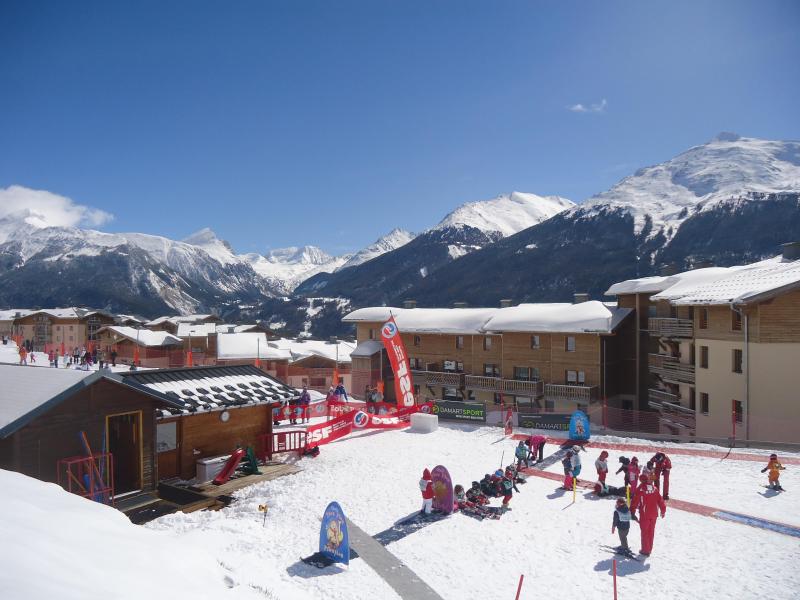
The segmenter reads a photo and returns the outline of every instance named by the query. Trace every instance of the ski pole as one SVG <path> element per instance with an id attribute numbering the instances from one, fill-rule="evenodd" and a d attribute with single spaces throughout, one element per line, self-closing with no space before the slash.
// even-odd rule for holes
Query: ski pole
<path id="1" fill-rule="evenodd" d="M 518 587 L 516 595 L 515 600 L 519 600 L 522 586 L 523 582 L 524 576 L 522 573 L 519 580 Z"/>
<path id="2" fill-rule="evenodd" d="M 501 469 L 503 469 L 504 451 L 504 449 L 501 456 L 500 470 Z"/>
<path id="3" fill-rule="evenodd" d="M 629 508 L 630 506 L 630 487 L 626 482 L 626 503 Z"/>

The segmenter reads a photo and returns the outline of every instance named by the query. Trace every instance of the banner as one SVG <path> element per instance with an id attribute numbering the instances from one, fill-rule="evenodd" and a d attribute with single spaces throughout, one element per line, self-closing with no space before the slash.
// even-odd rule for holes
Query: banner
<path id="1" fill-rule="evenodd" d="M 408 358 L 400 334 L 393 316 L 381 327 L 381 338 L 388 355 L 395 378 L 395 390 L 397 406 L 413 406 L 415 401 L 413 392 L 414 388 L 411 373 L 408 367 Z"/>
<path id="2" fill-rule="evenodd" d="M 486 422 L 486 409 L 484 403 L 473 403 L 457 401 L 435 401 L 433 405 L 432 413 L 445 420 L 454 420 L 477 421 Z"/>
<path id="3" fill-rule="evenodd" d="M 434 492 L 433 505 L 433 509 L 448 514 L 452 513 L 454 508 L 454 496 L 452 480 L 448 471 L 444 466 L 438 465 L 431 472 L 433 490 Z"/>
<path id="4" fill-rule="evenodd" d="M 513 410 L 509 407 L 506 412 L 504 420 L 504 431 L 505 435 L 513 435 Z"/>
<path id="5" fill-rule="evenodd" d="M 581 411 L 575 411 L 570 418 L 569 429 L 569 440 L 589 440 L 590 436 L 590 423 L 586 414 Z"/>
<path id="6" fill-rule="evenodd" d="M 406 408 L 396 409 L 394 414 L 374 414 L 360 410 L 353 415 L 353 428 L 357 430 L 360 429 L 387 429 L 400 428 L 409 426 L 409 416 L 417 411 L 417 407 L 413 406 Z"/>
<path id="7" fill-rule="evenodd" d="M 353 421 L 352 414 L 347 413 L 340 416 L 330 421 L 316 425 L 311 425 L 306 428 L 307 434 L 307 446 L 312 447 L 333 441 L 342 437 L 350 433 L 353 427 Z"/>
<path id="8" fill-rule="evenodd" d="M 520 427 L 539 429 L 565 431 L 569 430 L 571 414 L 547 413 L 527 413 L 520 411 L 518 417 Z"/>
<path id="9" fill-rule="evenodd" d="M 349 552 L 349 536 L 345 516 L 339 504 L 334 501 L 327 506 L 323 515 L 320 531 L 319 544 L 319 552 L 335 562 L 349 564 L 350 553 Z"/>

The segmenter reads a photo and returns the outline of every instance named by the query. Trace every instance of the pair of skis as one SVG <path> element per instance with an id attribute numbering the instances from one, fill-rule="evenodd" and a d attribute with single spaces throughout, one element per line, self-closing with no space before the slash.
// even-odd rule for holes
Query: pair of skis
<path id="1" fill-rule="evenodd" d="M 622 557 L 642 562 L 642 560 L 638 557 L 629 549 L 624 549 L 618 546 L 616 547 L 605 545 L 601 545 L 601 547 L 610 551 Z"/>

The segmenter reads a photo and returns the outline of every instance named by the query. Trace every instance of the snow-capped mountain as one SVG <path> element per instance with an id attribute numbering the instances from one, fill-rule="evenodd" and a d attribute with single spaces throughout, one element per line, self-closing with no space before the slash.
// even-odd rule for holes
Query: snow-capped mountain
<path id="1" fill-rule="evenodd" d="M 312 276 L 322 272 L 329 273 L 334 271 L 346 263 L 353 256 L 349 254 L 336 257 L 329 255 L 316 246 L 305 246 L 301 247 L 290 247 L 272 250 L 265 256 L 254 254 L 244 255 L 253 269 L 268 282 L 271 287 L 285 294 L 289 294 L 302 282 Z"/>
<path id="2" fill-rule="evenodd" d="M 372 244 L 352 255 L 353 256 L 338 269 L 339 270 L 360 265 L 381 255 L 396 249 L 410 242 L 416 235 L 400 228 L 395 228 L 390 232 L 377 240 Z"/>
<path id="3" fill-rule="evenodd" d="M 661 164 L 643 168 L 622 180 L 607 191 L 596 195 L 577 207 L 576 212 L 586 215 L 612 210 L 621 210 L 633 216 L 636 234 L 641 232 L 650 221 L 652 228 L 647 237 L 654 237 L 661 231 L 668 240 L 676 233 L 679 225 L 692 213 L 711 210 L 719 203 L 752 192 L 767 194 L 800 191 L 800 141 L 776 141 L 742 137 L 732 133 L 722 133 L 708 143 L 694 147 Z"/>

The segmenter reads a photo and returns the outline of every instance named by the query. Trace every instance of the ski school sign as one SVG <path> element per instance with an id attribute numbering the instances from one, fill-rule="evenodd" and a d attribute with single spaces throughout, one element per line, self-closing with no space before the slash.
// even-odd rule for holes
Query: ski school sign
<path id="1" fill-rule="evenodd" d="M 362 410 L 355 410 L 345 413 L 330 421 L 307 427 L 307 446 L 312 447 L 331 442 L 345 436 L 354 430 L 369 429 L 395 429 L 409 426 L 409 416 L 417 411 L 418 407 L 414 406 L 397 410 L 394 414 L 386 414 L 378 415 L 369 413 Z"/>
<path id="2" fill-rule="evenodd" d="M 345 516 L 341 507 L 338 503 L 334 501 L 327 506 L 324 512 L 320 529 L 319 552 L 334 562 L 349 564 L 350 553 L 349 552 L 349 538 L 346 520 Z"/>
<path id="3" fill-rule="evenodd" d="M 393 315 L 390 319 L 381 327 L 381 336 L 384 347 L 388 355 L 395 378 L 395 391 L 398 407 L 409 407 L 414 406 L 413 383 L 411 373 L 408 367 L 408 361 L 406 351 Z"/>

